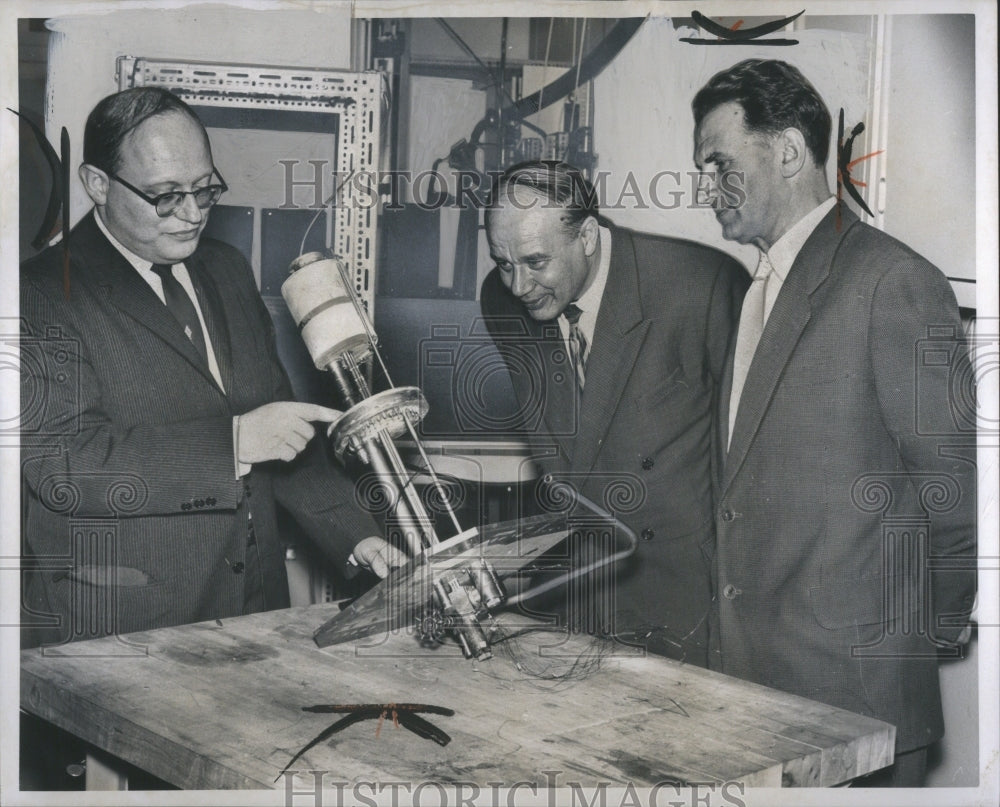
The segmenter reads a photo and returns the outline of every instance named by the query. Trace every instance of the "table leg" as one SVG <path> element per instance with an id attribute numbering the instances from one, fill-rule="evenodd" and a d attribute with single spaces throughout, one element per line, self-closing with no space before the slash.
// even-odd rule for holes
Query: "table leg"
<path id="1" fill-rule="evenodd" d="M 128 778 L 126 773 L 88 752 L 86 759 L 86 782 L 85 789 L 89 791 L 128 790 Z"/>

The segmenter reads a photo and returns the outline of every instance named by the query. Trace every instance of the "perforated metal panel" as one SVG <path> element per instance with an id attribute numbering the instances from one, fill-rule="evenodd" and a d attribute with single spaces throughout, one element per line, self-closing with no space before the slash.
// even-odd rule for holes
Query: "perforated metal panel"
<path id="1" fill-rule="evenodd" d="M 332 114 L 338 116 L 337 157 L 340 190 L 334 210 L 334 233 L 331 248 L 347 262 L 359 294 L 371 314 L 374 310 L 377 209 L 373 190 L 381 161 L 381 136 L 384 112 L 388 103 L 386 84 L 381 73 L 177 61 L 124 56 L 117 60 L 118 89 L 140 86 L 163 86 L 194 105 Z"/>

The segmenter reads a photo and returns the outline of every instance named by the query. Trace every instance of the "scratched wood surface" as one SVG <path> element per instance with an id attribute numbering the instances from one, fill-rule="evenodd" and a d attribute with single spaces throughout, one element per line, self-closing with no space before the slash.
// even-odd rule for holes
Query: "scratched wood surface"
<path id="1" fill-rule="evenodd" d="M 418 702 L 451 707 L 455 716 L 425 715 L 453 738 L 445 748 L 387 722 L 376 737 L 375 722 L 361 721 L 311 750 L 296 762 L 294 788 L 312 790 L 316 779 L 305 771 L 328 771 L 325 782 L 379 781 L 505 783 L 532 782 L 559 785 L 575 782 L 592 787 L 601 782 L 649 786 L 662 781 L 709 782 L 743 781 L 749 786 L 830 786 L 884 766 L 892 762 L 894 728 L 888 724 L 705 670 L 584 639 L 528 631 L 516 639 L 523 668 L 547 665 L 563 671 L 576 664 L 577 677 L 558 684 L 531 677 L 500 650 L 492 660 L 472 663 L 448 645 L 428 650 L 406 632 L 318 650 L 312 634 L 337 608 L 326 604 L 78 643 L 55 649 L 22 651 L 21 707 L 184 789 L 285 788 L 285 777 L 275 780 L 294 754 L 340 715 L 303 713 L 303 705 Z M 524 630 L 523 622 L 508 621 L 509 630 Z"/>

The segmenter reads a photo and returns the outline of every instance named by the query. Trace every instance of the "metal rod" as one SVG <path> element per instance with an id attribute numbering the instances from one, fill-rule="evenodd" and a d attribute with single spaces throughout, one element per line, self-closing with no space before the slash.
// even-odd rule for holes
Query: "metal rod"
<path id="1" fill-rule="evenodd" d="M 408 478 L 408 473 L 391 437 L 384 429 L 377 435 L 383 450 L 397 479 L 400 480 L 401 487 L 411 510 L 420 523 L 423 535 L 427 540 L 428 544 L 433 545 L 439 542 L 431 521 L 416 491 Z"/>
<path id="2" fill-rule="evenodd" d="M 328 368 L 334 376 L 335 383 L 348 408 L 353 407 L 358 401 L 351 388 L 340 362 L 341 357 L 332 361 L 328 364 Z"/>
<path id="3" fill-rule="evenodd" d="M 341 356 L 361 397 L 368 398 L 372 395 L 366 381 L 361 373 L 360 369 L 352 353 L 348 350 Z"/>
<path id="4" fill-rule="evenodd" d="M 408 412 L 403 411 L 403 416 L 409 435 L 416 445 L 423 461 L 424 467 L 432 479 L 433 486 L 437 489 L 447 513 L 451 520 L 457 535 L 463 531 L 445 492 L 443 485 L 437 475 L 426 453 L 422 442 L 409 418 Z"/>
<path id="5" fill-rule="evenodd" d="M 378 337 L 367 311 L 360 300 L 353 284 L 346 274 L 346 268 L 340 260 L 335 260 L 335 264 L 341 277 L 344 288 L 350 298 L 366 332 L 367 337 L 373 353 L 381 368 L 390 387 L 395 386 L 378 349 Z"/>
<path id="6" fill-rule="evenodd" d="M 395 510 L 397 517 L 404 528 L 404 535 L 413 557 L 417 557 L 424 551 L 420 538 L 421 532 L 419 524 L 410 511 L 404 498 L 397 494 Z M 375 437 L 364 441 L 370 463 L 380 479 L 398 494 L 402 493 L 394 476 L 382 453 L 379 443 Z"/>

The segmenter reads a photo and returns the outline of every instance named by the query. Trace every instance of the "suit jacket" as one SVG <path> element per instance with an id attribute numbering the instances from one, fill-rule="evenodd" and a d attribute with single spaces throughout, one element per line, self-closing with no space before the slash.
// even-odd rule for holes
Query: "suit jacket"
<path id="1" fill-rule="evenodd" d="M 381 531 L 354 503 L 352 482 L 327 462 L 321 437 L 292 463 L 260 463 L 243 479 L 235 478 L 232 418 L 266 403 L 292 399 L 291 387 L 278 360 L 271 321 L 245 259 L 233 248 L 205 237 L 186 262 L 218 361 L 225 391 L 220 390 L 203 361 L 155 293 L 98 229 L 91 212 L 71 233 L 68 296 L 63 286 L 62 248 L 52 247 L 21 266 L 23 547 L 28 570 L 25 597 L 26 644 L 60 642 L 241 614 L 288 605 L 288 590 L 276 510 L 280 502 L 333 560 L 343 563 L 356 541 Z"/>
<path id="2" fill-rule="evenodd" d="M 610 268 L 586 368 L 586 384 L 577 408 L 574 376 L 556 322 L 536 323 L 493 271 L 484 282 L 481 297 L 486 323 L 508 365 L 529 438 L 542 469 L 555 482 L 568 482 L 590 500 L 612 512 L 633 529 L 640 538 L 636 552 L 627 560 L 589 575 L 574 595 L 587 598 L 586 627 L 646 645 L 650 650 L 705 666 L 710 588 L 709 552 L 713 536 L 711 455 L 712 415 L 728 342 L 748 280 L 740 264 L 715 249 L 682 240 L 637 233 L 611 225 Z M 588 550 L 606 556 L 614 549 L 606 544 Z"/>
<path id="3" fill-rule="evenodd" d="M 801 249 L 774 304 L 747 377 L 728 455 L 724 458 L 717 515 L 716 600 L 713 637 L 718 640 L 722 659 L 713 653 L 713 665 L 733 675 L 886 720 L 897 726 L 897 752 L 925 745 L 943 734 L 936 655 L 950 651 L 973 604 L 975 581 L 975 418 L 969 420 L 972 380 L 955 298 L 943 274 L 906 246 L 835 208 L 819 225 Z M 732 367 L 730 354 L 719 406 L 720 446 L 725 446 Z"/>

